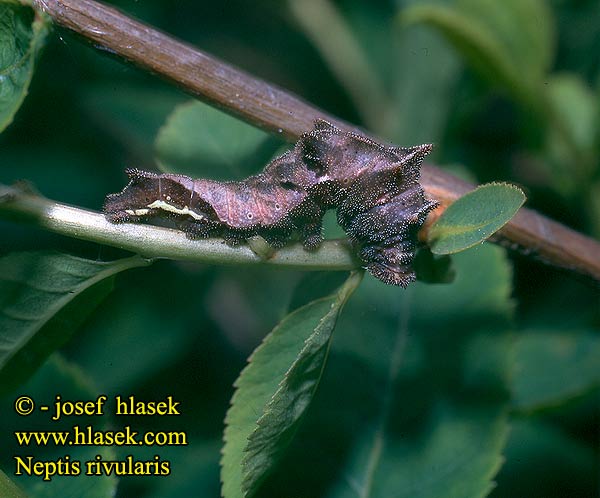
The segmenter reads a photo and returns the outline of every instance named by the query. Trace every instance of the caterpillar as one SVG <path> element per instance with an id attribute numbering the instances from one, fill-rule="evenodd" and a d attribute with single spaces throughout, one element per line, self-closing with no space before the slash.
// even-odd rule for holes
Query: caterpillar
<path id="1" fill-rule="evenodd" d="M 327 210 L 337 208 L 337 221 L 347 234 L 366 269 L 375 277 L 386 283 L 405 287 L 416 279 L 412 264 L 416 248 L 417 234 L 428 213 L 439 205 L 436 201 L 427 199 L 419 182 L 421 163 L 433 146 L 427 144 L 410 147 L 387 147 L 356 133 L 342 131 L 325 120 L 316 120 L 313 130 L 302 135 L 293 149 L 274 159 L 259 173 L 238 182 L 222 182 L 173 174 L 159 174 L 133 169 L 125 170 L 131 181 L 120 193 L 107 195 L 104 207 L 105 217 L 113 223 L 134 222 L 150 222 L 158 218 L 170 217 L 190 238 L 221 237 L 229 244 L 236 245 L 255 235 L 261 235 L 273 248 L 281 247 L 296 233 L 307 250 L 315 250 L 322 242 L 322 219 Z"/>

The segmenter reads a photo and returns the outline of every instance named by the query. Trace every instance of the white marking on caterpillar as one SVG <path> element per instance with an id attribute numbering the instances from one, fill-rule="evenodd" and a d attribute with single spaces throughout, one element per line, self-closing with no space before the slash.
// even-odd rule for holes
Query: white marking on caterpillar
<path id="1" fill-rule="evenodd" d="M 182 208 L 178 208 L 161 200 L 157 200 L 147 206 L 151 209 L 161 209 L 161 210 L 181 215 L 188 215 L 197 220 L 203 220 L 207 218 L 202 215 L 191 210 L 186 206 Z M 149 211 L 149 209 L 143 210 L 136 210 L 138 211 Z"/>
<path id="2" fill-rule="evenodd" d="M 143 216 L 148 214 L 150 210 L 148 209 L 142 208 L 144 209 L 129 210 L 125 210 L 125 213 L 129 215 L 138 216 Z"/>

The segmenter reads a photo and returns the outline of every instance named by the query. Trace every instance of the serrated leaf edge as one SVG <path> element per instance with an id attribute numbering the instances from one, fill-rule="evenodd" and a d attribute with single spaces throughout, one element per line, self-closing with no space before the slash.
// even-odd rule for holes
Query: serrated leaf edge
<path id="1" fill-rule="evenodd" d="M 257 355 L 266 345 L 269 340 L 283 324 L 289 318 L 299 313 L 305 307 L 329 300 L 335 295 L 336 297 L 332 304 L 329 312 L 320 319 L 318 325 L 314 328 L 318 329 L 334 307 L 338 306 L 340 311 L 347 300 L 358 286 L 362 280 L 364 272 L 355 270 L 335 294 L 314 300 L 288 314 L 269 334 L 267 334 L 261 343 L 251 354 L 248 359 L 247 365 L 243 368 L 233 385 L 236 390 L 231 399 L 229 408 L 226 414 L 224 422 L 226 427 L 229 425 L 230 417 L 230 412 L 235 403 L 238 398 L 239 383 L 247 370 L 252 367 L 252 363 Z M 262 415 L 256 421 L 254 430 L 247 436 L 246 441 L 259 429 L 259 424 L 266 416 L 268 407 L 272 405 L 276 396 L 283 389 L 285 381 L 303 353 L 307 348 L 311 338 L 315 333 L 314 329 L 305 341 L 302 348 L 280 381 L 275 392 L 264 406 Z M 223 432 L 223 440 L 224 444 L 221 449 L 221 454 L 220 467 L 223 468 L 225 453 L 225 447 L 230 440 L 227 436 L 227 431 Z M 244 460 L 243 456 L 239 463 L 243 469 Z M 246 496 L 246 492 L 242 489 L 242 496 Z M 220 480 L 223 485 L 223 473 Z M 245 452 L 247 445 L 242 451 L 242 455 Z M 242 485 L 244 480 L 242 473 Z M 318 386 L 319 382 L 317 382 L 315 388 Z M 223 487 L 221 487 L 221 497 L 222 491 Z M 323 367 L 326 363 L 324 360 Z"/>

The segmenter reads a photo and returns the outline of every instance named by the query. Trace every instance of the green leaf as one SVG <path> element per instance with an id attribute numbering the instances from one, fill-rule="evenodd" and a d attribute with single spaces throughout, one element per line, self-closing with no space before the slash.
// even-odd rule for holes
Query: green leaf
<path id="1" fill-rule="evenodd" d="M 537 498 L 591 497 L 598 495 L 598 457 L 592 448 L 593 444 L 588 446 L 578 439 L 570 437 L 561 430 L 538 419 L 528 420 L 515 419 L 511 424 L 511 430 L 505 454 L 506 462 L 496 479 L 497 487 L 490 496 L 494 498 L 518 497 Z"/>
<path id="2" fill-rule="evenodd" d="M 432 252 L 436 254 L 449 254 L 462 251 L 484 241 L 507 223 L 516 213 L 526 200 L 524 193 L 517 187 L 509 184 L 491 183 L 479 187 L 451 204 L 429 230 L 428 239 Z"/>
<path id="3" fill-rule="evenodd" d="M 452 284 L 440 285 L 413 284 L 405 291 L 383 285 L 371 278 L 367 278 L 340 319 L 327 370 L 311 408 L 285 459 L 261 490 L 260 496 L 278 496 L 277 490 L 294 489 L 294 496 L 316 496 L 315 490 L 327 489 L 328 498 L 386 498 L 392 496 L 399 498 L 477 498 L 485 496 L 493 486 L 493 478 L 502 463 L 502 452 L 508 432 L 508 378 L 512 361 L 509 332 L 513 305 L 510 299 L 512 275 L 502 250 L 489 244 L 453 257 L 458 275 Z"/>
<path id="4" fill-rule="evenodd" d="M 98 125 L 131 152 L 143 160 L 147 158 L 148 162 L 153 160 L 153 144 L 158 131 L 175 106 L 187 100 L 176 88 L 149 88 L 145 85 L 137 84 L 128 84 L 123 81 L 116 88 L 112 79 L 108 79 L 106 83 L 97 85 L 82 93 L 82 105 L 94 123 Z"/>
<path id="5" fill-rule="evenodd" d="M 581 189 L 588 188 L 590 176 L 595 172 L 597 153 L 597 139 L 599 130 L 600 101 L 594 93 L 581 78 L 571 74 L 560 74 L 549 78 L 545 88 L 552 111 L 552 120 L 546 138 L 546 152 L 549 158 L 543 163 L 550 171 L 554 187 L 564 195 L 577 195 Z"/>
<path id="6" fill-rule="evenodd" d="M 513 406 L 520 411 L 528 411 L 551 406 L 559 406 L 600 386 L 600 333 L 586 330 L 545 330 L 531 330 L 520 333 L 516 348 L 516 363 L 513 384 Z"/>
<path id="7" fill-rule="evenodd" d="M 28 498 L 8 477 L 5 473 L 0 470 L 0 495 L 4 498 Z"/>
<path id="8" fill-rule="evenodd" d="M 434 33 L 422 26 L 412 26 L 400 33 L 398 43 L 394 43 L 393 63 L 385 62 L 394 73 L 393 98 L 388 115 L 389 126 L 386 137 L 393 142 L 409 145 L 424 143 L 441 143 L 444 138 L 444 132 L 461 73 L 462 65 L 459 57 L 446 42 Z"/>
<path id="9" fill-rule="evenodd" d="M 347 274 L 343 272 L 305 272 L 294 288 L 287 309 L 289 312 L 305 305 L 312 301 L 319 299 L 323 296 L 330 295 L 343 284 L 347 277 Z"/>
<path id="10" fill-rule="evenodd" d="M 550 10 L 542 0 L 508 0 L 500 2 L 493 0 L 459 0 L 449 5 L 430 3 L 421 3 L 413 5 L 402 12 L 401 19 L 406 23 L 425 23 L 439 30 L 463 55 L 473 67 L 492 82 L 506 88 L 519 98 L 528 101 L 538 100 L 537 92 L 552 61 L 554 46 L 553 19 Z"/>
<path id="11" fill-rule="evenodd" d="M 399 30 L 392 14 L 398 9 L 393 1 L 375 8 L 371 2 L 353 2 L 344 2 L 341 10 L 357 40 L 388 94 L 383 111 L 370 126 L 371 131 L 391 142 L 405 145 L 418 144 L 426 142 L 440 143 L 442 138 L 462 69 L 462 63 L 458 54 L 436 33 L 424 26 L 413 26 L 405 30 Z M 365 94 L 361 98 L 368 104 L 371 95 Z"/>
<path id="12" fill-rule="evenodd" d="M 17 111 L 26 97 L 33 74 L 36 59 L 43 45 L 49 29 L 49 23 L 42 16 L 35 16 L 33 10 L 17 3 L 2 1 L 0 5 L 0 132 L 4 130 L 12 121 Z"/>
<path id="13" fill-rule="evenodd" d="M 3 457 L 8 463 L 5 469 L 12 474 L 17 466 L 13 456 L 32 456 L 36 462 L 54 462 L 68 455 L 71 462 L 80 461 L 81 471 L 79 475 L 54 476 L 50 481 L 43 481 L 43 477 L 38 475 L 10 476 L 32 498 L 60 498 L 75 497 L 98 498 L 111 498 L 115 496 L 117 485 L 116 476 L 86 476 L 85 462 L 94 460 L 97 454 L 105 461 L 117 461 L 114 447 L 73 445 L 65 446 L 51 444 L 38 446 L 34 444 L 19 446 L 14 435 L 14 431 L 71 431 L 74 424 L 83 426 L 90 424 L 97 430 L 105 430 L 111 427 L 110 416 L 106 411 L 101 417 L 87 418 L 86 422 L 68 417 L 64 417 L 56 421 L 51 420 L 56 395 L 60 395 L 63 400 L 94 400 L 101 394 L 90 382 L 84 373 L 76 365 L 66 362 L 60 355 L 53 355 L 22 387 L 22 393 L 32 398 L 38 408 L 44 404 L 50 407 L 49 411 L 36 410 L 26 417 L 20 416 L 15 413 L 13 405 L 15 400 L 13 396 L 6 397 L 0 401 L 0 411 L 3 415 L 0 425 L 0 444 L 3 449 Z"/>
<path id="14" fill-rule="evenodd" d="M 207 105 L 196 101 L 191 101 L 176 108 L 158 133 L 155 144 L 157 160 L 162 171 L 186 174 L 193 177 L 206 177 L 220 179 L 241 179 L 260 169 L 268 162 L 281 142 L 272 138 L 267 133 Z"/>
<path id="15" fill-rule="evenodd" d="M 337 293 L 329 297 L 314 301 L 286 316 L 255 351 L 235 384 L 237 389 L 232 399 L 232 404 L 227 414 L 223 453 L 221 478 L 223 483 L 222 493 L 225 498 L 252 496 L 261 481 L 271 470 L 296 432 L 300 419 L 309 405 L 320 379 L 325 363 L 333 330 L 342 307 L 360 282 L 362 273 L 353 273 Z"/>
<path id="16" fill-rule="evenodd" d="M 356 36 L 357 31 L 350 26 L 341 10 L 330 2 L 318 0 L 288 0 L 287 7 L 296 24 L 319 53 L 323 60 L 345 90 L 365 124 L 373 131 L 380 131 L 385 122 L 383 118 L 389 107 L 387 93 L 372 60 L 367 55 Z"/>
<path id="17" fill-rule="evenodd" d="M 600 239 L 600 179 L 589 186 L 590 208 L 591 213 L 590 215 L 592 226 L 592 234 L 595 238 Z"/>
<path id="18" fill-rule="evenodd" d="M 67 341 L 71 335 L 112 289 L 112 277 L 119 272 L 135 267 L 147 265 L 148 261 L 135 257 L 109 262 L 92 261 L 63 254 L 42 252 L 11 253 L 0 260 L 0 384 L 3 390 L 10 389 L 32 373 L 48 355 Z"/>
<path id="19" fill-rule="evenodd" d="M 402 426 L 390 423 L 389 434 L 378 427 L 373 427 L 372 432 L 365 431 L 363 440 L 355 443 L 347 471 L 360 491 L 361 495 L 346 482 L 340 481 L 331 494 L 331 498 L 351 498 L 357 496 L 366 496 L 370 498 L 384 498 L 390 496 L 401 498 L 485 497 L 493 487 L 492 478 L 500 468 L 502 461 L 502 452 L 508 432 L 507 419 L 495 410 L 478 409 L 472 405 L 463 410 L 443 405 L 432 408 L 418 433 L 423 433 L 422 440 L 417 442 L 410 440 L 406 444 L 393 440 L 388 443 L 392 432 L 402 431 Z M 378 440 L 382 441 L 382 448 L 378 447 Z M 369 456 L 370 451 L 374 453 L 370 461 Z"/>
<path id="20" fill-rule="evenodd" d="M 563 123 L 579 150 L 587 152 L 593 150 L 597 137 L 600 106 L 597 97 L 589 86 L 579 77 L 573 74 L 557 74 L 548 79 L 546 87 L 550 100 L 554 107 L 558 117 Z"/>

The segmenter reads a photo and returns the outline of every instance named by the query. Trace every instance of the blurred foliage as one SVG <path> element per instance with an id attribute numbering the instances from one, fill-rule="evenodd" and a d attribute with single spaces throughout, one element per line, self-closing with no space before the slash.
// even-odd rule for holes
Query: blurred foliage
<path id="1" fill-rule="evenodd" d="M 25 384 L 21 386 L 37 403 L 51 405 L 57 400 L 69 400 L 95 399 L 99 394 L 98 387 L 92 384 L 80 368 L 69 363 L 56 354 Z M 2 433 L 2 445 L 7 454 L 21 455 L 24 459 L 29 455 L 35 455 L 35 461 L 56 461 L 61 458 L 63 462 L 84 461 L 94 459 L 98 454 L 106 461 L 115 460 L 115 447 L 73 446 L 66 451 L 64 447 L 47 445 L 35 451 L 32 444 L 23 451 L 23 447 L 19 447 L 12 432 L 22 423 L 12 406 L 14 398 L 3 399 L 1 408 L 3 415 L 1 423 Z M 114 496 L 118 482 L 114 476 L 102 476 L 92 479 L 83 473 L 62 479 L 51 478 L 46 481 L 42 480 L 44 475 L 42 470 L 41 475 L 23 476 L 17 480 L 18 485 L 26 492 L 26 496 L 44 497 L 65 496 L 84 496 L 92 498 L 106 498 Z M 27 420 L 28 426 L 40 431 L 55 431 L 68 430 L 74 420 L 67 418 L 57 421 L 51 421 L 46 413 L 32 413 Z M 87 424 L 93 424 L 97 430 L 107 430 L 111 424 L 108 416 L 88 417 Z M 14 474 L 12 468 L 9 473 Z"/>
<path id="2" fill-rule="evenodd" d="M 172 112 L 164 126 L 158 132 L 155 143 L 157 161 L 161 171 L 179 173 L 199 178 L 212 178 L 220 180 L 240 180 L 262 169 L 282 143 L 265 132 L 200 102 L 189 102 L 180 106 Z"/>
<path id="3" fill-rule="evenodd" d="M 600 421 L 598 416 L 600 315 L 598 290 L 566 274 L 484 243 L 449 259 L 419 254 L 420 281 L 406 290 L 388 287 L 367 276 L 325 338 L 329 357 L 313 401 L 314 371 L 294 377 L 290 368 L 317 356 L 298 356 L 305 338 L 313 337 L 317 316 L 330 316 L 319 299 L 336 292 L 345 276 L 331 272 L 307 275 L 265 268 L 236 269 L 163 262 L 114 274 L 129 267 L 121 251 L 63 238 L 26 226 L 0 221 L 0 359 L 23 353 L 30 363 L 2 362 L 2 389 L 19 384 L 1 399 L 1 470 L 29 496 L 111 496 L 126 497 L 217 496 L 224 421 L 236 380 L 247 358 L 271 329 L 272 359 L 263 356 L 239 381 L 238 398 L 259 385 L 268 386 L 246 410 L 248 432 L 261 420 L 263 432 L 255 433 L 254 453 L 244 472 L 259 469 L 258 478 L 247 486 L 261 496 L 496 496 L 585 497 L 598 495 Z M 117 0 L 110 2 L 134 16 L 298 94 L 317 105 L 396 144 L 435 143 L 433 163 L 458 165 L 478 182 L 503 181 L 518 183 L 527 194 L 528 205 L 586 234 L 600 236 L 599 100 L 600 84 L 600 7 L 596 0 L 433 0 L 310 1 L 311 16 L 303 15 L 302 2 L 193 2 Z M 0 0 L 0 129 L 12 122 L 0 136 L 0 184 L 26 178 L 51 199 L 99 210 L 106 194 L 120 190 L 125 182 L 124 168 L 161 169 L 231 180 L 258 171 L 282 142 L 190 99 L 161 81 L 91 48 L 60 28 L 46 36 L 47 25 L 15 1 Z M 69 428 L 74 420 L 58 426 L 39 414 L 25 420 L 13 414 L 13 399 L 22 392 L 49 404 L 57 393 L 64 398 L 94 399 L 101 393 L 158 400 L 170 394 L 182 402 L 180 418 L 133 417 L 88 419 L 86 423 L 116 427 L 129 424 L 137 430 L 186 430 L 188 447 L 135 448 L 135 457 L 151 460 L 156 453 L 173 463 L 170 477 L 77 478 L 57 477 L 49 484 L 35 478 L 15 477 L 13 454 L 23 454 L 11 434 L 14 430 Z M 296 327 L 290 351 L 272 341 L 302 305 L 307 318 Z M 122 460 L 133 451 L 126 447 L 69 451 L 77 459 L 96 454 Z M 42 460 L 65 454 L 64 448 L 26 448 Z M 316 21 L 320 10 L 337 24 L 331 31 Z M 19 496 L 0 473 L 0 492 Z M 232 452 L 237 463 L 247 457 L 241 444 Z M 69 257 L 27 251 L 58 250 Z M 59 348 L 35 374 L 33 369 Z M 374 97 L 356 88 L 375 88 Z M 234 485 L 228 496 L 243 496 Z M 327 354 L 313 364 L 321 368 Z"/>

